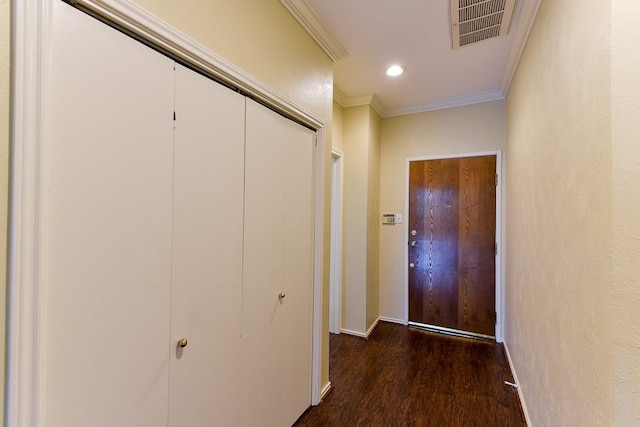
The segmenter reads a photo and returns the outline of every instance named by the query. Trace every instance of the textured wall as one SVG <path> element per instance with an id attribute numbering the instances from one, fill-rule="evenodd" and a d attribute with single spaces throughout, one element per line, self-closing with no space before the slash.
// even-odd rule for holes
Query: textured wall
<path id="1" fill-rule="evenodd" d="M 332 148 L 339 151 L 339 152 L 343 152 L 343 143 L 344 121 L 344 111 L 343 107 L 334 101 L 333 103 L 332 126 Z"/>
<path id="2" fill-rule="evenodd" d="M 640 134 L 638 130 L 638 119 L 640 115 L 640 57 L 637 50 L 640 45 L 640 33 L 637 29 L 637 24 L 640 20 L 640 3 L 636 0 L 612 0 L 612 124 L 613 210 L 613 236 L 614 332 L 614 374 L 616 426 L 640 426 L 640 192 L 638 188 L 640 181 Z"/>
<path id="3" fill-rule="evenodd" d="M 343 232 L 344 257 L 343 270 L 344 274 L 343 289 L 343 328 L 352 331 L 362 333 L 366 332 L 366 318 L 367 268 L 368 196 L 369 106 L 344 108 L 344 177 Z"/>
<path id="4" fill-rule="evenodd" d="M 0 345 L 3 350 L 5 346 L 5 310 L 6 264 L 7 218 L 8 170 L 9 136 L 9 113 L 10 91 L 10 0 L 0 0 Z M 4 384 L 4 350 L 0 355 L 0 384 Z M 4 397 L 4 388 L 0 388 L 0 419 L 3 419 Z"/>
<path id="5" fill-rule="evenodd" d="M 374 109 L 369 106 L 369 131 L 368 174 L 367 227 L 367 269 L 366 292 L 366 329 L 368 330 L 375 322 L 378 318 L 379 314 L 379 255 L 380 213 L 380 119 Z"/>
<path id="6" fill-rule="evenodd" d="M 406 177 L 406 161 L 407 157 L 450 155 L 503 150 L 505 142 L 505 104 L 502 100 L 461 107 L 382 119 L 381 134 L 380 208 L 382 213 L 403 213 L 406 222 L 405 202 L 407 196 Z M 404 255 L 407 242 L 404 225 L 382 226 L 378 220 L 380 231 L 380 316 L 400 320 L 405 320 L 405 267 Z"/>
<path id="7" fill-rule="evenodd" d="M 612 281 L 611 256 L 612 246 L 610 96 L 610 1 L 565 0 L 560 2 L 543 1 L 507 98 L 506 200 L 507 228 L 506 268 L 507 310 L 506 340 L 509 346 L 532 422 L 536 426 L 612 425 Z"/>
<path id="8" fill-rule="evenodd" d="M 379 162 L 380 154 L 379 137 L 380 119 L 376 112 L 368 105 L 343 109 L 344 127 L 343 141 L 344 155 L 344 214 L 343 218 L 344 256 L 343 270 L 344 274 L 343 287 L 343 328 L 363 335 L 378 318 L 379 310 L 378 252 L 379 248 Z"/>

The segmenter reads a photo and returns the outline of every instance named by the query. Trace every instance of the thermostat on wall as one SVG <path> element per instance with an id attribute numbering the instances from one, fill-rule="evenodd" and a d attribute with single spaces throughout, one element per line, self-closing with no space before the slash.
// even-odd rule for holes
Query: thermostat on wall
<path id="1" fill-rule="evenodd" d="M 396 218 L 395 214 L 391 213 L 385 213 L 383 214 L 382 215 L 382 224 L 389 225 L 395 225 L 396 223 Z"/>

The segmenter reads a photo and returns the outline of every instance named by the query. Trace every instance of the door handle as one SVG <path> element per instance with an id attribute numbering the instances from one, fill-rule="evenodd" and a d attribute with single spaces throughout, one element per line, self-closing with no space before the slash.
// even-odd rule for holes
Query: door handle
<path id="1" fill-rule="evenodd" d="M 187 346 L 188 342 L 186 338 L 183 338 L 179 340 L 178 339 L 177 346 L 180 348 L 185 348 Z"/>
<path id="2" fill-rule="evenodd" d="M 410 268 L 414 268 L 415 266 L 415 264 L 414 263 L 410 263 L 409 266 Z"/>
<path id="3" fill-rule="evenodd" d="M 281 301 L 284 300 L 284 299 L 286 296 L 285 292 L 280 292 L 278 296 Z"/>

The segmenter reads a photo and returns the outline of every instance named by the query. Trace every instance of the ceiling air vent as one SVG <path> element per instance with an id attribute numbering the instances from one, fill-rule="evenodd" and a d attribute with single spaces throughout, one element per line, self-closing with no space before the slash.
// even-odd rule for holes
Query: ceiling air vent
<path id="1" fill-rule="evenodd" d="M 516 0 L 450 0 L 451 10 L 451 21 L 453 48 L 458 49 L 463 46 L 487 39 L 500 36 L 506 35 L 508 31 Z"/>

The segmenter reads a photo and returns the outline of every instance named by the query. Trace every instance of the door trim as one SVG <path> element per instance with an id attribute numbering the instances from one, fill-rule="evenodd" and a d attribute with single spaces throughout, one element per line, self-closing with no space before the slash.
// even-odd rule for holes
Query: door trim
<path id="1" fill-rule="evenodd" d="M 42 157 L 46 155 L 42 133 L 47 123 L 46 111 L 47 51 L 54 2 L 63 0 L 27 0 L 14 3 L 12 8 L 13 34 L 12 99 L 9 222 L 8 242 L 6 370 L 5 425 L 44 426 L 42 395 L 45 369 L 41 335 L 46 283 L 39 268 L 43 255 L 41 242 L 47 225 L 46 218 L 42 211 L 41 193 L 45 188 L 41 181 Z M 103 20 L 122 29 L 151 46 L 193 67 L 207 76 L 238 88 L 245 94 L 317 132 L 317 145 L 314 162 L 315 172 L 314 277 L 313 289 L 312 376 L 311 405 L 319 403 L 321 392 L 320 380 L 322 361 L 322 312 L 324 217 L 324 191 L 325 163 L 324 122 L 300 106 L 277 94 L 259 81 L 159 19 L 127 0 L 75 0 L 74 5 L 89 11 Z"/>
<path id="2" fill-rule="evenodd" d="M 342 309 L 341 305 L 342 295 L 342 219 L 343 197 L 343 155 L 340 151 L 333 149 L 332 154 L 331 179 L 331 226 L 330 281 L 329 333 L 340 334 L 342 322 Z"/>
<path id="3" fill-rule="evenodd" d="M 504 342 L 504 285 L 503 281 L 504 255 L 503 246 L 504 248 L 502 217 L 503 196 L 502 185 L 503 180 L 502 165 L 502 151 L 492 151 L 429 156 L 407 157 L 405 165 L 405 210 L 407 218 L 405 225 L 404 236 L 408 236 L 409 230 L 409 223 L 408 219 L 409 209 L 409 171 L 410 163 L 414 161 L 436 160 L 462 158 L 467 157 L 496 156 L 496 172 L 498 176 L 496 188 L 496 236 L 497 250 L 495 268 L 495 284 L 496 288 L 495 299 L 496 320 L 495 333 L 495 340 L 498 342 Z M 409 286 L 407 266 L 409 261 L 409 256 L 408 245 L 404 244 L 404 264 L 403 268 L 404 284 L 404 318 L 405 324 L 409 324 Z"/>

